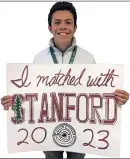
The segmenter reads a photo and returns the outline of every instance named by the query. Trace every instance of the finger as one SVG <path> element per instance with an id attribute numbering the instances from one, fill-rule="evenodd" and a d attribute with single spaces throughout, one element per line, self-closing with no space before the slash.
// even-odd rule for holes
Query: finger
<path id="1" fill-rule="evenodd" d="M 122 93 L 116 92 L 115 91 L 115 95 L 127 100 L 128 100 L 129 96 Z"/>
<path id="2" fill-rule="evenodd" d="M 11 99 L 13 97 L 10 95 L 6 96 L 5 96 L 1 98 L 1 101 L 8 99 Z"/>
<path id="3" fill-rule="evenodd" d="M 6 104 L 8 105 L 4 106 L 4 110 L 9 110 L 10 106 L 11 105 Z"/>
<path id="4" fill-rule="evenodd" d="M 119 101 L 118 102 L 119 105 L 123 105 L 125 104 Z"/>
<path id="5" fill-rule="evenodd" d="M 125 104 L 126 102 L 126 100 L 118 96 L 115 96 L 115 100 L 116 99 L 118 104 Z"/>
<path id="6" fill-rule="evenodd" d="M 4 110 L 9 110 L 9 107 L 4 107 Z"/>
<path id="7" fill-rule="evenodd" d="M 118 89 L 116 89 L 115 92 L 123 93 L 124 94 L 128 96 L 129 96 L 129 93 L 124 90 Z"/>
<path id="8" fill-rule="evenodd" d="M 9 99 L 1 101 L 1 104 L 4 105 L 8 103 L 11 103 L 12 105 L 12 99 Z"/>
<path id="9" fill-rule="evenodd" d="M 8 107 L 11 107 L 12 103 L 8 103 L 2 106 L 5 108 Z"/>

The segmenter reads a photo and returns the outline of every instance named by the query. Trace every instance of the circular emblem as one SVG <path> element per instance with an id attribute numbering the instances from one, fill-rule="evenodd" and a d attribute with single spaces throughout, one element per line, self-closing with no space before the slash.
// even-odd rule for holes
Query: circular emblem
<path id="1" fill-rule="evenodd" d="M 75 143 L 76 139 L 76 132 L 74 128 L 69 124 L 65 123 L 63 123 L 59 125 L 54 129 L 52 136 L 53 140 L 58 146 L 63 147 L 67 147 L 71 146 Z"/>

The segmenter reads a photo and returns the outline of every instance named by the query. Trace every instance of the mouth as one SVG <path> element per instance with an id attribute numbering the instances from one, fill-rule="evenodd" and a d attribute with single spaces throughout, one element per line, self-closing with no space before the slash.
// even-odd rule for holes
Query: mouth
<path id="1" fill-rule="evenodd" d="M 62 32 L 60 33 L 57 34 L 61 36 L 66 36 L 70 34 L 71 33 L 67 33 Z"/>

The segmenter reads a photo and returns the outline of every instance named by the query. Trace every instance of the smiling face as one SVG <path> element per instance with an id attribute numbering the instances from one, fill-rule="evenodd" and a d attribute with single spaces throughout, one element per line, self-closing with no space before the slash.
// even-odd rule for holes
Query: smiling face
<path id="1" fill-rule="evenodd" d="M 68 45 L 66 44 L 70 45 L 73 37 L 76 30 L 76 26 L 74 24 L 74 20 L 73 16 L 70 11 L 65 10 L 61 10 L 63 11 L 57 11 L 54 13 L 53 13 L 52 17 L 51 26 L 49 26 L 49 29 L 51 33 L 52 33 L 54 38 L 55 44 L 63 46 L 61 45 Z"/>

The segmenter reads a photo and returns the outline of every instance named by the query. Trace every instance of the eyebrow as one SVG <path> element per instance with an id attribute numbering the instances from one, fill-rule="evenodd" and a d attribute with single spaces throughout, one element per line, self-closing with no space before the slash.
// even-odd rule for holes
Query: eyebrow
<path id="1" fill-rule="evenodd" d="M 69 20 L 72 21 L 72 19 L 65 19 L 65 21 Z M 62 19 L 53 19 L 59 21 Z"/>

